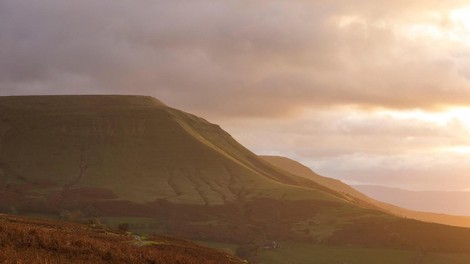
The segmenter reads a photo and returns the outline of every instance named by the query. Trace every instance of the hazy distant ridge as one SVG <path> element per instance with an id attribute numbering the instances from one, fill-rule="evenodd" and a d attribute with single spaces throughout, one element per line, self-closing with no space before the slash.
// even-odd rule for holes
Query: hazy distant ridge
<path id="1" fill-rule="evenodd" d="M 309 168 L 298 162 L 285 157 L 273 156 L 260 156 L 264 159 L 285 170 L 312 180 L 334 190 L 343 193 L 374 206 L 379 209 L 393 214 L 399 216 L 433 222 L 466 227 L 470 227 L 470 217 L 464 216 L 454 216 L 459 214 L 445 214 L 437 210 L 434 214 L 431 210 L 422 209 L 423 207 L 412 208 L 408 207 L 409 203 L 414 201 L 409 201 L 406 199 L 413 199 L 408 195 L 403 197 L 403 205 L 398 203 L 393 199 L 381 199 L 381 189 L 375 189 L 376 196 L 372 195 L 359 189 L 358 190 L 338 180 L 318 175 Z M 449 201 L 438 194 L 428 201 L 430 203 L 439 200 L 438 205 L 445 207 Z M 464 197 L 458 197 L 453 201 L 463 206 L 468 199 Z M 427 204 L 426 200 L 421 200 L 422 203 L 427 205 L 428 207 L 433 205 Z M 389 197 L 396 197 L 400 195 L 395 193 Z"/>
<path id="2" fill-rule="evenodd" d="M 414 210 L 439 213 L 470 216 L 470 192 L 460 191 L 414 191 L 381 186 L 367 185 L 354 185 L 352 187 L 373 198 L 384 202 L 394 204 L 398 206 Z"/>

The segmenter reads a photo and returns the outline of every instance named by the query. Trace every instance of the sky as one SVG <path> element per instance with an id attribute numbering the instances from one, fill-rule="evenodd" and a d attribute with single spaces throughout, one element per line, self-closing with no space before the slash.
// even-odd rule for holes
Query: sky
<path id="1" fill-rule="evenodd" d="M 303 162 L 320 174 L 356 184 L 376 184 L 415 190 L 470 190 L 470 28 L 470 1 L 414 0 L 351 0 L 347 1 L 333 0 L 224 0 L 132 1 L 128 0 L 76 1 L 50 0 L 0 0 L 0 95 L 87 94 L 133 94 L 153 96 L 176 108 L 191 112 L 219 124 L 238 140 L 256 153 L 287 156 Z"/>

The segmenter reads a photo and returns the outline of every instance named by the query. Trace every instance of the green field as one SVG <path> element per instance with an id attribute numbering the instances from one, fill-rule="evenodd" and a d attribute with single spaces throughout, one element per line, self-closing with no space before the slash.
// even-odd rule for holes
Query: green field
<path id="1" fill-rule="evenodd" d="M 402 250 L 370 248 L 352 247 L 344 247 L 321 245 L 302 243 L 281 243 L 281 248 L 277 249 L 263 249 L 258 252 L 258 260 L 260 264 L 466 264 L 470 263 L 470 254 L 451 254 Z M 196 241 L 200 244 L 234 254 L 238 245 L 204 241 Z"/>
<path id="2" fill-rule="evenodd" d="M 415 264 L 421 263 L 430 264 L 465 264 L 470 263 L 470 255 L 458 254 L 427 253 L 423 252 L 401 250 L 383 249 L 348 247 L 324 246 L 295 243 L 282 245 L 282 248 L 274 250 L 267 250 L 260 252 L 259 256 L 262 263 L 269 264 L 326 264 L 365 264 L 369 263 L 374 264 L 378 263 L 383 264 L 408 264 L 406 263 Z"/>

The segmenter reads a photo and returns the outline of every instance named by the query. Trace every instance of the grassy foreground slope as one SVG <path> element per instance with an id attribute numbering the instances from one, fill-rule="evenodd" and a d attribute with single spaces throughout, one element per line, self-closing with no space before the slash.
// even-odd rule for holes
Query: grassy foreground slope
<path id="1" fill-rule="evenodd" d="M 286 171 L 288 171 L 294 174 L 305 177 L 331 189 L 355 198 L 359 200 L 364 201 L 374 206 L 383 211 L 402 217 L 411 218 L 424 221 L 464 227 L 470 227 L 470 217 L 448 215 L 444 214 L 421 212 L 410 210 L 375 200 L 367 196 L 346 184 L 338 180 L 321 176 L 312 171 L 311 169 L 296 161 L 285 157 L 275 156 L 259 156 L 274 165 Z"/>
<path id="2" fill-rule="evenodd" d="M 63 222 L 42 220 L 8 215 L 0 215 L 0 263 L 43 263 L 156 263 L 175 264 L 179 263 L 196 264 L 220 264 L 235 264 L 244 262 L 227 254 L 186 241 L 167 237 L 155 237 L 150 241 L 136 241 L 135 236 L 108 230 L 94 228 L 90 226 Z"/>

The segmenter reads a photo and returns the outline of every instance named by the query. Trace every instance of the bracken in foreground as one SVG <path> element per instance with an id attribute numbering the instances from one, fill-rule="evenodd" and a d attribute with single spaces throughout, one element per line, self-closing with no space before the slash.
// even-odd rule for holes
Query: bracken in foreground
<path id="1" fill-rule="evenodd" d="M 187 241 L 161 236 L 154 236 L 151 241 L 147 241 L 144 246 L 137 245 L 134 237 L 125 233 L 100 229 L 95 229 L 86 225 L 55 221 L 42 220 L 6 215 L 0 215 L 0 263 L 114 263 L 154 263 L 177 264 L 200 264 L 205 263 L 230 264 L 243 263 L 232 256 L 215 250 L 203 247 Z"/>

